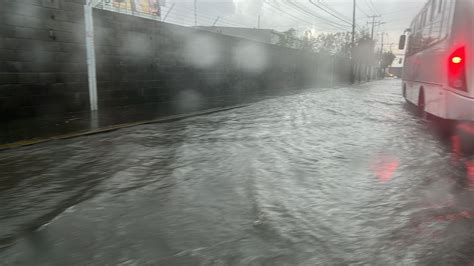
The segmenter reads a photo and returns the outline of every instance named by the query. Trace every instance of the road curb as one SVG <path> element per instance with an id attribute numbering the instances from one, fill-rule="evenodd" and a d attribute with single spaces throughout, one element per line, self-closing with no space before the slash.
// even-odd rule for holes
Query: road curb
<path id="1" fill-rule="evenodd" d="M 199 116 L 220 112 L 236 109 L 248 106 L 250 104 L 246 104 L 223 108 L 217 108 L 209 109 L 204 111 L 191 113 L 180 115 L 169 116 L 151 120 L 146 120 L 138 122 L 118 124 L 118 125 L 109 126 L 93 130 L 80 131 L 72 133 L 59 135 L 45 138 L 31 139 L 18 141 L 12 143 L 0 144 L 0 151 L 1 151 L 39 144 L 56 140 L 60 140 L 73 138 L 104 133 L 137 126 L 142 125 L 160 123 L 166 123 Z"/>

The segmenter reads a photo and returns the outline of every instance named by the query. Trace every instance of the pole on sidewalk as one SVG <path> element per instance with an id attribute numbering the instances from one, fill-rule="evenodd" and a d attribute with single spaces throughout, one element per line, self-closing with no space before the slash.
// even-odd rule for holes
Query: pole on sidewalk
<path id="1" fill-rule="evenodd" d="M 368 22 L 368 25 L 371 25 L 371 40 L 374 40 L 374 29 L 376 25 L 377 24 L 379 24 L 374 20 L 377 18 L 382 17 L 379 15 L 375 15 L 371 16 L 368 16 L 368 18 L 372 18 L 372 22 Z"/>
<path id="2" fill-rule="evenodd" d="M 381 34 L 381 54 L 383 55 L 384 40 L 384 35 L 387 33 L 383 32 Z"/>
<path id="3" fill-rule="evenodd" d="M 382 78 L 381 76 L 382 80 L 385 76 L 385 68 L 382 68 L 383 58 L 384 50 L 383 52 L 384 42 L 384 35 L 387 33 L 383 32 L 381 34 L 381 52 L 380 50 L 381 56 L 381 64 Z"/>
<path id="4" fill-rule="evenodd" d="M 91 2 L 90 2 L 84 6 L 85 26 L 86 52 L 87 58 L 88 80 L 89 91 L 90 105 L 90 111 L 97 111 L 98 109 L 97 89 L 96 70 L 96 61 L 95 52 L 94 37 L 93 16 Z"/>

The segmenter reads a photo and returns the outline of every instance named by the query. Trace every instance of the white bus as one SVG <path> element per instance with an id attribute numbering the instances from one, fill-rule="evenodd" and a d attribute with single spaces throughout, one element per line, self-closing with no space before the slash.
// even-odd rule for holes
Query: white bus
<path id="1" fill-rule="evenodd" d="M 430 0 L 415 18 L 412 23 L 407 35 L 402 35 L 399 48 L 403 49 L 407 43 L 405 63 L 402 77 L 403 83 L 403 96 L 407 101 L 416 105 L 421 114 L 430 114 L 443 119 L 469 121 L 474 121 L 474 4 L 474 0 Z"/>

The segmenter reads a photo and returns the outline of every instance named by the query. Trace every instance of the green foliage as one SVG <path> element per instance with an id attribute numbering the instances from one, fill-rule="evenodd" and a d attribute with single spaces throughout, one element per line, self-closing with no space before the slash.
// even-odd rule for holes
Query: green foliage
<path id="1" fill-rule="evenodd" d="M 349 56 L 351 52 L 351 33 L 347 32 L 340 32 L 336 33 L 322 33 L 315 37 L 305 41 L 308 43 L 307 47 L 316 52 L 326 54 L 346 56 Z"/>
<path id="2" fill-rule="evenodd" d="M 391 51 L 390 52 L 386 52 L 382 54 L 381 62 L 381 66 L 382 68 L 386 68 L 390 66 L 393 62 L 396 57 Z"/>
<path id="3" fill-rule="evenodd" d="M 367 64 L 378 64 L 378 61 L 375 55 L 374 50 L 375 43 L 371 38 L 368 31 L 356 32 L 355 39 L 355 46 L 352 51 L 352 36 L 351 32 L 322 33 L 314 37 L 305 34 L 304 43 L 305 49 L 319 53 L 347 57 L 353 57 L 356 62 Z"/>
<path id="4" fill-rule="evenodd" d="M 287 31 L 283 32 L 279 37 L 280 38 L 278 44 L 278 45 L 286 47 L 293 47 L 294 43 L 297 38 L 296 37 L 296 30 L 292 28 Z"/>
<path id="5" fill-rule="evenodd" d="M 351 56 L 352 36 L 351 32 L 338 32 L 336 33 L 321 33 L 315 37 L 309 36 L 305 36 L 305 46 L 309 50 L 319 53 L 335 55 L 344 56 Z M 371 48 L 366 46 L 372 46 L 372 42 L 369 35 L 365 30 L 361 32 L 357 32 L 355 37 L 356 43 L 355 50 L 361 53 L 368 48 Z"/>

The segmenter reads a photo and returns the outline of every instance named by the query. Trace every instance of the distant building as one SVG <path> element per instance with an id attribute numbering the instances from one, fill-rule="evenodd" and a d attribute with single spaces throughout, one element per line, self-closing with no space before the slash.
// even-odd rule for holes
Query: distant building
<path id="1" fill-rule="evenodd" d="M 392 64 L 389 68 L 389 73 L 393 74 L 394 76 L 401 77 L 404 64 L 405 56 L 405 51 L 403 50 L 398 50 L 395 52 L 393 52 L 395 56 L 395 58 Z"/>
<path id="2" fill-rule="evenodd" d="M 210 26 L 197 26 L 195 28 L 209 31 L 226 35 L 247 39 L 264 43 L 276 45 L 280 45 L 285 37 L 285 34 L 271 29 L 242 28 L 238 27 L 232 27 Z M 302 48 L 303 42 L 299 39 L 294 39 L 291 45 L 291 48 L 299 49 Z"/>

